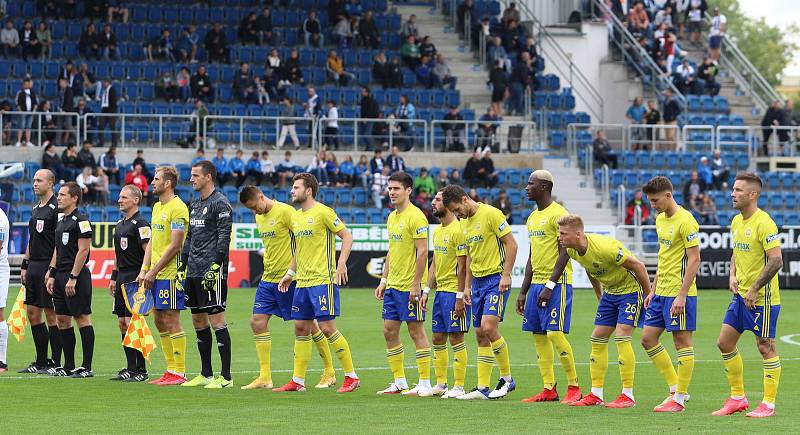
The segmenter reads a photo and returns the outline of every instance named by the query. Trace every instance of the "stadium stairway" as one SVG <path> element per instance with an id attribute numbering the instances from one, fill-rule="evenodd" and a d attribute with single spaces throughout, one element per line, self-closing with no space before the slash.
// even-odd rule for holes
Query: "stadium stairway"
<path id="1" fill-rule="evenodd" d="M 588 225 L 607 225 L 616 223 L 617 219 L 613 213 L 612 209 L 605 206 L 601 200 L 601 196 L 592 185 L 586 182 L 578 167 L 577 168 L 569 158 L 545 157 L 543 161 L 543 168 L 551 172 L 555 180 L 553 193 L 556 200 L 562 203 L 572 213 L 580 215 Z"/>

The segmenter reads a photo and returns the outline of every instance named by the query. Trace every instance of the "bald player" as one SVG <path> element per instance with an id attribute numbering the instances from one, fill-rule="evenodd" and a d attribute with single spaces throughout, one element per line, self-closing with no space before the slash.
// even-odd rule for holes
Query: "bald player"
<path id="1" fill-rule="evenodd" d="M 537 170 L 530 175 L 526 187 L 528 199 L 537 203 L 537 209 L 532 212 L 526 222 L 530 244 L 529 260 L 526 264 L 525 274 L 517 301 L 517 312 L 523 316 L 522 330 L 533 333 L 537 354 L 538 364 L 543 382 L 543 391 L 522 401 L 527 402 L 559 401 L 554 374 L 554 358 L 553 347 L 557 350 L 562 366 L 566 372 L 568 384 L 567 395 L 561 403 L 568 404 L 582 399 L 572 348 L 566 337 L 570 328 L 572 296 L 572 266 L 565 248 L 558 243 L 559 226 L 557 220 L 570 214 L 563 206 L 553 201 L 552 192 L 554 181 L 552 174 L 545 170 Z"/>

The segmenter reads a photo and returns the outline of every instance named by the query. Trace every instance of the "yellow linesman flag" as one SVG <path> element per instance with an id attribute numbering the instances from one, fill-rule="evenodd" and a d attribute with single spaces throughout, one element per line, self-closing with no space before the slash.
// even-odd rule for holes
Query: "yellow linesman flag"
<path id="1" fill-rule="evenodd" d="M 25 287 L 21 286 L 17 297 L 13 305 L 13 308 L 7 323 L 11 331 L 18 341 L 19 342 L 23 342 L 25 338 L 26 328 L 28 321 L 25 303 Z"/>
<path id="2" fill-rule="evenodd" d="M 134 312 L 132 315 L 132 319 L 125 336 L 123 340 L 123 345 L 138 350 L 149 362 L 149 356 L 155 347 L 155 341 L 146 321 L 145 317 L 141 316 Z"/>

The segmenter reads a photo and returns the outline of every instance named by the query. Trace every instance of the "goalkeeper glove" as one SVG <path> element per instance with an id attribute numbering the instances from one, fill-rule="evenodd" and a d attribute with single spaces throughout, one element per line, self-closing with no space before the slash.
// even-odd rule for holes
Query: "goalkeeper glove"
<path id="1" fill-rule="evenodd" d="M 216 285 L 220 278 L 220 272 L 221 266 L 216 263 L 212 263 L 210 270 L 205 273 L 203 279 L 203 284 L 205 291 L 210 292 L 216 290 Z"/>

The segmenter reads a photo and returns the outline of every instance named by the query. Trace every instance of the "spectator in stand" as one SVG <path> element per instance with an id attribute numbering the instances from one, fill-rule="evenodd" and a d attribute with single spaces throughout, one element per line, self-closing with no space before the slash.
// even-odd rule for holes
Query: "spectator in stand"
<path id="1" fill-rule="evenodd" d="M 292 161 L 292 155 L 291 151 L 286 151 L 284 154 L 284 160 L 277 165 L 276 170 L 280 178 L 280 187 L 283 188 L 286 184 L 286 179 L 291 180 L 297 172 L 302 172 L 302 167 L 298 167 L 296 163 Z"/>
<path id="2" fill-rule="evenodd" d="M 426 167 L 422 167 L 420 170 L 420 174 L 414 179 L 413 184 L 413 188 L 414 192 L 418 194 L 424 192 L 430 195 L 434 194 L 436 191 L 436 185 L 433 178 L 430 175 Z"/>
<path id="3" fill-rule="evenodd" d="M 466 125 L 457 105 L 452 105 L 449 111 L 444 117 L 444 121 L 452 121 L 441 124 L 444 132 L 445 138 L 442 152 L 453 151 L 462 152 L 466 146 Z"/>
<path id="4" fill-rule="evenodd" d="M 258 105 L 269 104 L 271 101 L 270 93 L 268 89 L 267 90 L 268 85 L 257 75 L 253 77 L 253 85 L 255 90 L 256 100 Z"/>
<path id="5" fill-rule="evenodd" d="M 75 109 L 73 104 L 74 98 L 72 90 L 68 85 L 68 80 L 61 78 L 58 81 L 59 90 L 58 97 L 58 110 L 62 115 L 57 117 L 58 130 L 60 131 L 59 135 L 60 143 L 67 143 L 70 139 L 72 135 L 73 119 Z"/>
<path id="6" fill-rule="evenodd" d="M 161 98 L 171 103 L 177 101 L 179 96 L 179 89 L 174 75 L 169 69 L 165 69 L 155 80 L 155 92 L 156 98 Z"/>
<path id="7" fill-rule="evenodd" d="M 598 130 L 595 138 L 592 144 L 592 149 L 594 162 L 596 162 L 598 166 L 606 165 L 613 169 L 617 169 L 618 163 L 618 156 L 613 152 L 609 143 L 606 138 L 604 130 Z"/>
<path id="8" fill-rule="evenodd" d="M 414 199 L 413 202 L 422 212 L 426 218 L 429 224 L 438 223 L 438 219 L 434 216 L 432 206 L 432 195 L 425 191 L 422 191 L 417 194 Z"/>
<path id="9" fill-rule="evenodd" d="M 480 168 L 479 173 L 481 170 L 485 179 L 485 187 L 490 188 L 494 187 L 497 183 L 499 179 L 499 175 L 495 168 L 494 163 L 492 157 L 492 153 L 490 150 L 486 150 L 483 154 L 480 164 Z"/>
<path id="10" fill-rule="evenodd" d="M 329 151 L 325 151 L 325 162 L 324 169 L 327 175 L 329 184 L 336 187 L 340 187 L 338 183 L 339 175 L 339 170 L 338 163 L 335 156 L 333 152 Z"/>
<path id="11" fill-rule="evenodd" d="M 446 84 L 450 90 L 455 90 L 457 79 L 453 75 L 443 53 L 437 53 L 436 58 L 435 65 L 433 69 L 433 86 L 437 88 L 442 89 Z"/>
<path id="12" fill-rule="evenodd" d="M 779 123 L 782 128 L 777 131 L 779 140 L 782 146 L 790 140 L 790 133 L 794 136 L 795 132 L 791 132 L 788 128 L 796 125 L 793 118 L 793 110 L 794 100 L 790 99 L 786 99 L 784 104 L 784 108 L 781 111 L 781 115 Z"/>
<path id="13" fill-rule="evenodd" d="M 361 40 L 362 47 L 375 50 L 379 47 L 381 42 L 380 33 L 378 29 L 373 16 L 373 12 L 368 10 L 365 14 L 363 19 L 359 22 L 358 29 L 358 34 Z"/>
<path id="14" fill-rule="evenodd" d="M 333 42 L 340 48 L 343 49 L 351 47 L 354 35 L 354 29 L 352 28 L 350 19 L 344 15 L 340 15 L 331 33 Z"/>
<path id="15" fill-rule="evenodd" d="M 369 170 L 371 174 L 379 173 L 382 172 L 384 166 L 387 166 L 386 161 L 382 157 L 382 149 L 375 149 L 373 158 L 369 162 L 370 168 Z"/>
<path id="16" fill-rule="evenodd" d="M 153 62 L 157 59 L 163 59 L 166 61 L 175 62 L 175 50 L 172 38 L 169 29 L 164 28 L 159 36 L 157 36 L 148 42 L 145 48 L 145 53 L 148 61 Z"/>
<path id="17" fill-rule="evenodd" d="M 418 64 L 415 70 L 415 73 L 418 83 L 423 86 L 427 89 L 431 89 L 434 84 L 433 73 L 433 69 L 435 65 L 434 61 L 429 57 L 425 55 L 422 55 Z"/>
<path id="18" fill-rule="evenodd" d="M 101 52 L 99 44 L 99 40 L 94 23 L 89 23 L 83 33 L 81 34 L 78 45 L 78 50 L 81 55 L 88 60 L 99 60 L 101 56 Z"/>
<path id="19" fill-rule="evenodd" d="M 81 149 L 77 154 L 79 167 L 82 169 L 88 167 L 93 170 L 97 165 L 97 161 L 92 151 L 92 143 L 88 141 L 84 141 Z"/>
<path id="20" fill-rule="evenodd" d="M 385 201 L 388 197 L 388 182 L 390 174 L 390 170 L 388 166 L 384 166 L 381 171 L 373 173 L 372 178 L 371 189 L 374 207 L 377 209 L 382 209 Z"/>
<path id="21" fill-rule="evenodd" d="M 502 39 L 498 36 L 494 36 L 487 50 L 488 61 L 493 65 L 500 63 L 506 73 L 512 71 L 511 60 L 502 44 Z"/>
<path id="22" fill-rule="evenodd" d="M 324 47 L 324 36 L 321 24 L 317 18 L 316 10 L 312 9 L 309 12 L 308 17 L 303 21 L 302 28 L 304 35 L 304 41 L 307 48 L 315 47 L 320 48 Z"/>
<path id="23" fill-rule="evenodd" d="M 141 190 L 145 199 L 149 199 L 149 185 L 147 177 L 143 172 L 144 168 L 144 164 L 138 163 L 134 163 L 132 171 L 127 173 L 124 180 L 124 185 L 132 184 L 133 185 Z M 146 203 L 150 204 L 150 201 L 146 201 Z"/>
<path id="24" fill-rule="evenodd" d="M 528 53 L 530 57 L 530 63 L 533 68 L 536 64 L 538 60 L 539 56 L 538 50 L 535 39 L 532 37 L 527 37 L 525 43 L 521 48 L 519 52 L 518 59 L 521 58 L 521 54 L 524 52 Z"/>
<path id="25" fill-rule="evenodd" d="M 518 62 L 511 75 L 509 87 L 510 91 L 510 106 L 509 114 L 524 115 L 525 110 L 524 103 L 525 94 L 530 90 L 530 86 L 532 82 L 532 73 L 529 65 L 530 59 L 529 54 L 523 51 L 520 61 Z"/>
<path id="26" fill-rule="evenodd" d="M 356 78 L 353 73 L 346 71 L 342 59 L 340 58 L 335 50 L 330 50 L 326 62 L 326 70 L 332 80 L 339 86 L 349 86 L 350 83 L 354 82 Z"/>
<path id="27" fill-rule="evenodd" d="M 435 179 L 436 191 L 438 191 L 447 186 L 451 184 L 447 169 L 440 169 L 439 172 L 438 177 Z"/>
<path id="28" fill-rule="evenodd" d="M 628 16 L 628 30 L 635 36 L 638 34 L 647 34 L 649 30 L 650 20 L 642 2 L 637 2 L 630 10 Z"/>
<path id="29" fill-rule="evenodd" d="M 262 10 L 261 15 L 257 18 L 256 27 L 258 31 L 259 39 L 259 44 L 273 43 L 274 37 L 274 29 L 272 21 L 271 11 L 269 7 L 264 7 Z"/>
<path id="30" fill-rule="evenodd" d="M 322 104 L 314 86 L 309 86 L 307 90 L 307 100 L 303 103 L 304 117 L 308 119 L 308 131 L 312 133 L 308 135 L 308 147 L 313 149 L 313 145 L 316 135 L 314 131 L 315 121 L 318 119 L 322 112 Z"/>
<path id="31" fill-rule="evenodd" d="M 95 194 L 96 201 L 97 205 L 103 206 L 107 205 L 108 201 L 109 191 L 109 179 L 107 175 L 103 169 L 98 167 L 95 171 L 96 182 L 94 186 Z"/>
<path id="32" fill-rule="evenodd" d="M 208 107 L 204 104 L 202 100 L 198 99 L 194 103 L 195 110 L 191 113 L 194 119 L 190 119 L 190 135 L 189 142 L 191 146 L 202 146 L 205 142 L 205 135 L 206 129 L 212 122 L 205 120 L 209 114 Z"/>
<path id="33" fill-rule="evenodd" d="M 19 121 L 16 147 L 25 146 L 33 146 L 31 139 L 31 130 L 35 116 L 33 114 L 36 110 L 39 104 L 39 100 L 32 87 L 34 82 L 27 76 L 22 82 L 21 88 L 16 95 L 16 111 L 28 113 L 18 116 Z"/>
<path id="34" fill-rule="evenodd" d="M 688 28 L 690 35 L 690 41 L 693 46 L 697 48 L 701 46 L 700 40 L 703 23 L 703 12 L 701 8 L 702 0 L 691 0 L 690 7 L 687 14 L 688 20 Z"/>
<path id="35" fill-rule="evenodd" d="M 507 52 L 517 52 L 524 43 L 525 37 L 524 30 L 519 26 L 519 22 L 514 20 L 509 20 L 504 27 L 502 31 L 503 46 L 504 46 Z"/>
<path id="36" fill-rule="evenodd" d="M 257 96 L 253 79 L 249 68 L 249 64 L 245 62 L 242 62 L 236 76 L 234 77 L 233 89 L 240 104 L 255 104 L 257 100 Z"/>
<path id="37" fill-rule="evenodd" d="M 66 172 L 61 160 L 56 151 L 54 144 L 51 143 L 44 146 L 41 164 L 42 169 L 47 169 L 54 173 L 56 180 L 65 180 L 65 178 L 69 178 L 69 175 L 65 175 Z"/>
<path id="38" fill-rule="evenodd" d="M 93 168 L 86 166 L 75 179 L 76 183 L 80 186 L 83 194 L 83 199 L 90 203 L 95 203 L 97 199 L 95 187 L 97 183 L 97 178 L 93 174 Z"/>
<path id="39" fill-rule="evenodd" d="M 675 70 L 674 79 L 674 83 L 680 92 L 684 94 L 688 92 L 692 94 L 701 94 L 702 90 L 697 86 L 699 82 L 696 82 L 696 72 L 693 66 L 690 64 L 688 59 L 684 59 L 681 65 L 678 66 Z"/>
<path id="40" fill-rule="evenodd" d="M 36 32 L 31 21 L 27 20 L 23 23 L 23 28 L 18 32 L 20 39 L 20 43 L 22 58 L 27 61 L 30 57 L 33 60 L 40 56 L 41 47 L 37 38 Z"/>
<path id="41" fill-rule="evenodd" d="M 467 37 L 469 36 L 464 34 L 465 24 L 468 24 L 471 28 L 477 21 L 479 17 L 475 12 L 474 0 L 466 0 L 458 5 L 456 12 L 457 22 L 457 32 L 462 36 Z"/>
<path id="42" fill-rule="evenodd" d="M 711 168 L 709 165 L 709 161 L 706 156 L 702 156 L 699 163 L 697 168 L 698 176 L 705 186 L 709 189 L 713 188 L 713 173 Z"/>
<path id="43" fill-rule="evenodd" d="M 120 166 L 117 160 L 115 147 L 110 147 L 107 152 L 100 156 L 99 167 L 103 169 L 104 172 L 112 183 L 119 185 L 121 181 L 119 172 Z"/>
<path id="44" fill-rule="evenodd" d="M 108 7 L 107 20 L 108 23 L 113 23 L 113 19 L 116 17 L 120 19 L 124 24 L 128 24 L 129 13 L 129 9 L 123 5 L 121 1 L 111 0 Z"/>
<path id="45" fill-rule="evenodd" d="M 496 113 L 502 113 L 502 104 L 507 96 L 508 94 L 508 74 L 503 69 L 503 65 L 502 61 L 495 61 L 489 75 L 489 80 L 487 84 L 490 88 L 492 92 L 491 99 L 491 106 Z"/>
<path id="46" fill-rule="evenodd" d="M 491 106 L 487 110 L 487 112 L 480 117 L 478 127 L 476 130 L 476 137 L 475 141 L 476 145 L 476 149 L 483 153 L 486 150 L 490 150 L 496 141 L 496 137 L 497 131 L 500 126 L 501 117 L 497 115 L 497 114 Z"/>
<path id="47" fill-rule="evenodd" d="M 93 113 L 89 108 L 87 104 L 85 99 L 79 97 L 78 103 L 74 111 L 78 116 L 78 121 L 84 123 L 86 131 L 86 136 L 87 140 L 92 140 L 94 136 L 91 132 L 97 130 L 97 125 L 96 118 L 91 118 L 87 119 L 86 116 L 91 113 Z M 66 143 L 72 142 L 71 140 Z"/>
<path id="48" fill-rule="evenodd" d="M 295 109 L 291 99 L 288 96 L 283 98 L 281 109 L 281 117 L 282 117 L 280 134 L 276 145 L 276 149 L 280 149 L 283 145 L 288 134 L 290 136 L 295 149 L 299 149 L 300 145 L 296 130 L 295 120 L 290 118 L 295 117 Z"/>
<path id="49" fill-rule="evenodd" d="M 651 215 L 651 211 L 645 199 L 641 190 L 637 190 L 634 194 L 634 196 L 626 205 L 625 225 L 635 225 L 635 217 L 638 213 L 640 217 L 640 223 L 643 224 L 648 225 L 652 223 Z"/>
<path id="50" fill-rule="evenodd" d="M 144 153 L 142 149 L 138 149 L 136 152 L 136 156 L 133 161 L 131 167 L 135 167 L 138 164 L 142 166 L 142 172 L 147 179 L 147 180 L 151 180 L 151 175 L 148 170 L 146 162 L 144 158 Z"/>
<path id="51" fill-rule="evenodd" d="M 400 150 L 397 146 L 393 146 L 391 150 L 391 154 L 387 158 L 385 163 L 390 169 L 390 175 L 398 172 L 406 172 L 406 166 L 403 158 L 400 154 Z"/>
<path id="52" fill-rule="evenodd" d="M 703 194 L 699 200 L 694 204 L 693 211 L 698 218 L 698 223 L 701 225 L 719 225 L 719 220 L 715 204 L 709 195 Z"/>
<path id="53" fill-rule="evenodd" d="M 353 186 L 355 187 L 358 182 L 362 187 L 367 188 L 370 177 L 370 168 L 369 163 L 366 154 L 360 155 L 358 163 L 354 166 L 354 173 Z"/>
<path id="54" fill-rule="evenodd" d="M 258 151 L 254 151 L 251 156 L 245 164 L 245 181 L 250 177 L 251 181 L 257 185 L 261 185 L 263 177 L 263 173 L 261 171 L 261 166 Z"/>
<path id="55" fill-rule="evenodd" d="M 643 98 L 639 96 L 636 96 L 632 104 L 628 109 L 625 115 L 626 119 L 633 125 L 638 125 L 643 124 L 644 116 L 647 110 L 643 103 Z M 646 137 L 645 130 L 640 127 L 631 127 L 631 133 L 632 149 L 635 151 L 648 149 L 643 143 L 643 142 Z"/>
<path id="56" fill-rule="evenodd" d="M 363 119 L 378 119 L 380 116 L 380 106 L 371 94 L 369 87 L 363 86 L 361 89 L 361 96 L 359 117 Z M 363 134 L 370 132 L 373 123 L 368 122 L 364 122 L 359 124 L 359 131 Z M 370 140 L 366 140 L 367 143 L 373 142 Z"/>
<path id="57" fill-rule="evenodd" d="M 232 174 L 230 166 L 228 160 L 224 157 L 224 148 L 217 148 L 216 155 L 211 161 L 214 165 L 217 171 L 217 175 L 218 183 L 219 187 L 223 187 L 225 183 L 231 180 Z"/>
<path id="58" fill-rule="evenodd" d="M 14 24 L 12 20 L 7 20 L 4 28 L 0 32 L 0 47 L 1 45 L 4 59 L 8 59 L 11 54 L 17 57 L 21 56 L 20 40 L 18 31 L 14 28 Z"/>
<path id="59" fill-rule="evenodd" d="M 328 9 L 327 13 L 328 17 L 328 25 L 333 26 L 337 23 L 340 17 L 349 15 L 346 10 L 347 6 L 347 0 L 331 0 L 327 3 Z"/>
<path id="60" fill-rule="evenodd" d="M 678 102 L 674 99 L 672 90 L 668 88 L 664 91 L 663 112 L 663 120 L 665 125 L 672 126 L 677 126 L 677 120 L 682 110 Z M 665 130 L 666 134 L 666 140 L 675 144 L 677 150 L 676 135 L 677 128 L 668 128 Z"/>
<path id="61" fill-rule="evenodd" d="M 199 148 L 196 150 L 196 154 L 194 158 L 192 159 L 191 164 L 193 166 L 198 163 L 202 161 L 207 161 L 208 159 L 205 155 L 204 149 L 203 148 Z"/>
<path id="62" fill-rule="evenodd" d="M 510 225 L 513 224 L 512 213 L 512 206 L 510 201 L 505 190 L 501 189 L 498 194 L 498 196 L 492 204 L 492 206 L 498 209 L 502 212 L 505 217 L 506 222 Z"/>
<path id="63" fill-rule="evenodd" d="M 340 187 L 349 187 L 353 186 L 354 178 L 355 168 L 352 157 L 349 155 L 347 155 L 344 160 L 339 166 L 338 170 L 338 174 L 337 185 Z"/>
<path id="64" fill-rule="evenodd" d="M 708 56 L 704 56 L 703 63 L 698 67 L 697 76 L 702 82 L 701 88 L 711 96 L 715 96 L 719 93 L 721 86 L 716 80 L 719 69 L 716 62 Z"/>
<path id="65" fill-rule="evenodd" d="M 647 126 L 646 131 L 646 139 L 648 143 L 653 143 L 654 139 L 658 142 L 659 136 L 656 126 L 661 122 L 661 114 L 658 109 L 654 100 L 648 100 L 647 105 L 647 110 L 644 116 L 644 122 Z M 649 149 L 649 145 L 645 144 L 643 149 L 648 150 Z M 656 149 L 655 145 L 653 149 Z"/>
<path id="66" fill-rule="evenodd" d="M 326 154 L 325 150 L 320 150 L 313 155 L 311 160 L 305 171 L 312 174 L 316 177 L 319 182 L 319 186 L 325 186 L 329 185 L 329 181 L 328 174 L 326 170 Z"/>
<path id="67" fill-rule="evenodd" d="M 52 35 L 50 29 L 45 21 L 41 21 L 38 25 L 36 31 L 36 38 L 40 46 L 40 61 L 49 60 L 51 56 L 52 40 Z"/>
<path id="68" fill-rule="evenodd" d="M 765 156 L 769 155 L 769 141 L 773 131 L 773 127 L 779 127 L 783 117 L 780 100 L 774 100 L 770 108 L 768 108 L 761 122 L 763 139 L 762 144 L 764 157 Z"/>
<path id="69" fill-rule="evenodd" d="M 481 153 L 477 150 L 475 150 L 467 161 L 464 170 L 464 180 L 467 186 L 471 188 L 484 185 L 486 181 L 485 173 L 482 171 L 481 162 Z"/>
<path id="70" fill-rule="evenodd" d="M 416 110 L 414 105 L 410 102 L 408 97 L 405 93 L 400 96 L 400 103 L 393 113 L 396 120 L 413 120 L 416 119 Z M 398 121 L 397 126 L 399 130 L 398 135 L 395 140 L 403 145 L 403 151 L 411 151 L 414 147 L 411 138 L 414 128 L 413 124 L 409 121 L 404 122 Z M 393 148 L 393 155 L 394 153 L 394 147 Z"/>
<path id="71" fill-rule="evenodd" d="M 112 139 L 112 146 L 117 146 L 119 139 L 119 132 L 116 127 L 117 116 L 111 116 L 118 113 L 118 97 L 116 89 L 112 84 L 109 78 L 104 78 L 102 82 L 102 88 L 99 95 L 100 101 L 101 112 L 107 116 L 102 116 L 99 121 L 99 135 L 98 146 L 103 147 L 104 143 L 105 129 L 110 128 Z"/>
<path id="72" fill-rule="evenodd" d="M 415 70 L 418 65 L 420 61 L 421 55 L 418 46 L 415 42 L 415 38 L 412 36 L 407 36 L 405 42 L 401 48 L 401 55 L 403 60 L 403 64 L 410 69 Z"/>
<path id="73" fill-rule="evenodd" d="M 191 77 L 190 84 L 192 98 L 210 103 L 214 103 L 214 94 L 211 80 L 207 74 L 205 66 L 202 65 L 198 67 L 197 73 Z"/>
<path id="74" fill-rule="evenodd" d="M 103 58 L 106 60 L 120 60 L 121 56 L 118 48 L 117 37 L 112 31 L 110 24 L 103 25 L 103 30 L 99 37 L 99 45 L 101 49 Z"/>
<path id="75" fill-rule="evenodd" d="M 230 178 L 238 190 L 244 182 L 246 177 L 245 164 L 242 158 L 243 154 L 242 150 L 237 150 L 234 158 L 230 159 L 228 165 L 230 172 Z"/>
<path id="76" fill-rule="evenodd" d="M 255 45 L 259 44 L 260 36 L 258 26 L 258 18 L 256 12 L 250 12 L 240 23 L 237 32 L 240 43 L 245 45 L 250 44 Z"/>
<path id="77" fill-rule="evenodd" d="M 456 169 L 456 170 L 451 171 L 449 177 L 449 183 L 452 184 L 459 185 L 463 185 L 464 180 L 462 179 L 462 175 L 461 171 Z"/>
<path id="78" fill-rule="evenodd" d="M 260 168 L 262 176 L 262 181 L 268 181 L 271 185 L 275 185 L 278 182 L 276 169 L 275 166 L 270 158 L 268 150 L 261 153 Z"/>
<path id="79" fill-rule="evenodd" d="M 199 41 L 199 37 L 195 25 L 190 24 L 185 27 L 182 30 L 178 40 L 176 54 L 178 58 L 182 62 L 193 63 L 197 62 L 196 57 Z"/>
<path id="80" fill-rule="evenodd" d="M 509 21 L 514 21 L 519 22 L 521 17 L 519 11 L 516 6 L 515 2 L 511 2 L 506 9 L 502 12 L 502 21 L 503 25 L 508 25 Z"/>
<path id="81" fill-rule="evenodd" d="M 663 8 L 656 13 L 652 23 L 655 28 L 659 28 L 663 26 L 671 30 L 674 29 L 672 17 L 673 17 L 672 8 L 668 3 Z"/>
<path id="82" fill-rule="evenodd" d="M 76 95 L 83 95 L 89 101 L 91 96 L 95 96 L 96 101 L 100 101 L 101 96 L 102 84 L 102 80 L 96 80 L 95 76 L 89 71 L 88 64 L 82 63 L 79 68 L 78 74 L 76 75 L 72 81 L 73 85 L 73 93 Z"/>
<path id="83" fill-rule="evenodd" d="M 322 118 L 325 122 L 325 129 L 323 133 L 324 144 L 328 149 L 332 148 L 338 150 L 339 146 L 338 137 L 338 128 L 339 130 L 338 121 L 339 117 L 337 105 L 336 101 L 328 101 L 326 104 L 326 111 Z"/>
<path id="84" fill-rule="evenodd" d="M 411 39 L 411 43 L 416 45 L 418 42 L 419 34 L 418 27 L 416 23 L 416 14 L 411 14 L 408 19 L 408 20 L 403 23 L 400 30 L 400 37 L 403 39 L 408 41 L 409 36 Z"/>
<path id="85" fill-rule="evenodd" d="M 424 36 L 421 43 L 419 45 L 420 56 L 427 56 L 431 59 L 435 59 L 437 54 L 437 50 L 434 44 L 433 44 L 430 36 Z"/>
<path id="86" fill-rule="evenodd" d="M 399 57 L 395 56 L 392 59 L 392 60 L 387 69 L 387 84 L 388 88 L 402 88 L 404 83 L 403 75 L 402 70 L 402 66 Z"/>
<path id="87" fill-rule="evenodd" d="M 41 113 L 39 114 L 36 121 L 35 128 L 41 127 L 42 131 L 42 141 L 40 145 L 45 145 L 55 141 L 56 137 L 56 131 L 57 129 L 56 120 L 51 110 L 51 105 L 49 101 L 45 100 L 39 105 L 37 112 Z"/>
<path id="88" fill-rule="evenodd" d="M 721 157 L 721 153 L 719 150 L 715 150 L 711 164 L 711 169 L 713 180 L 713 188 L 716 190 L 727 190 L 728 186 L 728 181 L 730 174 L 730 170 L 728 166 Z"/>
<path id="89" fill-rule="evenodd" d="M 204 44 L 209 64 L 210 63 L 230 63 L 230 59 L 227 39 L 222 29 L 221 24 L 217 22 L 213 24 L 212 28 L 206 35 L 204 39 Z"/>
<path id="90" fill-rule="evenodd" d="M 718 61 L 721 54 L 721 45 L 727 29 L 727 21 L 726 16 L 720 13 L 720 8 L 715 6 L 714 10 L 709 33 L 709 55 L 713 60 Z"/>
<path id="91" fill-rule="evenodd" d="M 476 202 L 485 202 L 484 199 L 479 196 L 476 189 L 475 188 L 471 188 L 468 193 L 468 194 L 470 198 L 471 199 Z"/>
<path id="92" fill-rule="evenodd" d="M 702 194 L 706 192 L 707 188 L 704 182 L 700 179 L 697 170 L 691 172 L 690 180 L 685 183 L 683 190 L 684 198 L 684 207 L 691 210 L 691 204 Z"/>
<path id="93" fill-rule="evenodd" d="M 388 81 L 389 77 L 388 72 L 389 64 L 384 51 L 382 49 L 375 57 L 372 66 L 371 71 L 373 80 L 381 84 L 384 89 L 388 88 Z"/>
<path id="94" fill-rule="evenodd" d="M 77 148 L 74 143 L 69 143 L 63 152 L 61 157 L 61 161 L 64 166 L 65 171 L 64 176 L 65 181 L 74 181 L 78 174 L 80 174 L 82 169 L 78 156 Z"/>

